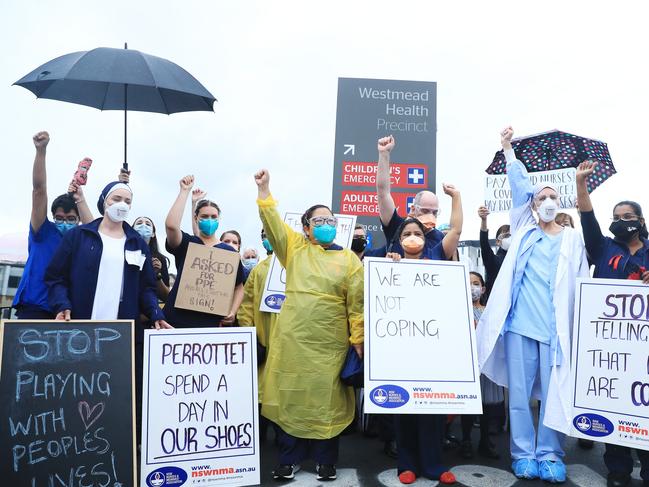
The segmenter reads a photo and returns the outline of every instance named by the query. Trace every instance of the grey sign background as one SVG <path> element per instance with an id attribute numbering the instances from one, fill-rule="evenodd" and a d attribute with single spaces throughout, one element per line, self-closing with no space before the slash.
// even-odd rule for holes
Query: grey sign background
<path id="1" fill-rule="evenodd" d="M 349 78 L 339 78 L 338 87 L 332 199 L 332 208 L 335 213 L 343 213 L 341 206 L 342 191 L 355 191 L 376 193 L 376 186 L 349 186 L 342 183 L 343 161 L 377 162 L 377 140 L 383 136 L 392 135 L 396 138 L 396 146 L 392 153 L 391 162 L 403 164 L 419 164 L 427 166 L 428 178 L 428 189 L 435 191 L 436 161 L 436 82 Z M 428 101 L 410 101 L 402 99 L 384 99 L 362 98 L 360 92 L 364 90 L 389 90 L 399 92 L 428 92 Z M 357 222 L 367 226 L 368 231 L 372 236 L 372 244 L 374 248 L 384 245 L 385 241 L 378 216 L 359 216 Z M 405 131 L 379 127 L 379 118 L 391 122 L 400 122 L 399 128 L 406 129 L 416 123 L 421 130 L 425 121 L 427 131 Z M 386 114 L 386 106 L 394 104 L 404 110 L 418 105 L 423 116 L 416 115 L 414 109 L 411 115 Z M 416 193 L 423 189 L 396 188 L 392 186 L 392 193 Z M 344 147 L 350 144 L 354 146 L 353 156 L 349 147 Z"/>

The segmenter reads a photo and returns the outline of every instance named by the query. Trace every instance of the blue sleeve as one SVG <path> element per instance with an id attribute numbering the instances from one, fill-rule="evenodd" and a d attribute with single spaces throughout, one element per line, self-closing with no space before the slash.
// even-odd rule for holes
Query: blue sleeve
<path id="1" fill-rule="evenodd" d="M 383 230 L 386 240 L 386 244 L 389 245 L 393 240 L 396 234 L 399 227 L 404 220 L 401 216 L 399 216 L 396 209 L 395 209 L 390 221 L 387 226 L 382 225 Z"/>
<path id="2" fill-rule="evenodd" d="M 41 225 L 38 230 L 39 231 L 34 232 L 30 222 L 29 229 L 29 233 L 34 242 L 43 242 L 51 235 L 53 231 L 58 233 L 58 230 L 53 222 L 46 218 Z"/>
<path id="3" fill-rule="evenodd" d="M 580 214 L 580 218 L 586 250 L 591 261 L 595 263 L 601 256 L 603 252 L 606 240 L 606 238 L 602 233 L 601 229 L 593 211 L 582 211 Z"/>
<path id="4" fill-rule="evenodd" d="M 139 273 L 140 279 L 140 286 L 139 306 L 143 313 L 152 321 L 164 320 L 165 316 L 158 304 L 157 293 L 157 283 L 154 270 L 152 266 L 152 258 L 147 244 L 140 246 L 142 251 L 147 256 L 141 272 Z"/>
<path id="5" fill-rule="evenodd" d="M 178 255 L 186 255 L 189 243 L 190 243 L 190 235 L 183 231 L 181 231 L 182 237 L 181 242 L 177 247 L 172 249 L 169 245 L 167 240 L 165 238 L 165 249 L 171 254 L 175 257 Z"/>
<path id="6" fill-rule="evenodd" d="M 532 185 L 529 180 L 528 173 L 523 163 L 518 160 L 514 160 L 512 161 L 508 161 L 507 168 L 507 175 L 512 193 L 512 199 L 513 207 L 520 207 L 524 205 L 529 204 L 532 199 L 534 194 Z"/>
<path id="7" fill-rule="evenodd" d="M 80 233 L 75 228 L 64 235 L 45 272 L 44 281 L 48 288 L 48 302 L 50 307 L 55 314 L 67 309 L 74 312 L 69 296 L 70 280 L 70 276 L 73 256 L 75 255 L 75 237 Z"/>

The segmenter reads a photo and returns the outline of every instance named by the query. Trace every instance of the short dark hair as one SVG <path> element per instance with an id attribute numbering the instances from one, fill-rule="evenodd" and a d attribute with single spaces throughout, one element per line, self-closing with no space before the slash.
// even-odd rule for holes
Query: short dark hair
<path id="1" fill-rule="evenodd" d="M 198 216 L 199 212 L 199 210 L 206 206 L 210 206 L 216 209 L 220 218 L 221 214 L 221 211 L 219 206 L 214 202 L 210 200 L 200 200 L 197 204 L 195 210 L 195 216 Z"/>
<path id="2" fill-rule="evenodd" d="M 614 207 L 614 212 L 617 207 L 625 205 L 632 207 L 635 215 L 639 218 L 644 218 L 643 215 L 642 209 L 640 204 L 634 201 L 626 200 L 617 203 Z M 649 238 L 649 233 L 647 229 L 646 222 L 645 222 L 639 231 L 639 235 L 644 238 Z"/>
<path id="3" fill-rule="evenodd" d="M 310 225 L 309 221 L 315 211 L 316 210 L 322 208 L 329 210 L 329 212 L 333 214 L 333 213 L 329 207 L 325 205 L 320 204 L 316 204 L 311 207 L 303 214 L 301 218 L 301 222 L 303 226 L 308 226 Z"/>
<path id="4" fill-rule="evenodd" d="M 510 232 L 510 225 L 508 224 L 506 224 L 499 227 L 496 233 L 496 237 L 498 240 L 498 236 L 506 232 Z"/>
<path id="5" fill-rule="evenodd" d="M 473 271 L 471 271 L 470 274 L 475 276 L 480 280 L 481 284 L 484 288 L 485 285 L 485 282 L 483 277 L 480 273 Z"/>
<path id="6" fill-rule="evenodd" d="M 74 198 L 68 193 L 57 196 L 52 203 L 51 208 L 51 213 L 54 214 L 59 207 L 66 213 L 73 211 L 78 215 L 79 214 Z"/>
<path id="7" fill-rule="evenodd" d="M 423 224 L 416 218 L 409 217 L 405 219 L 404 220 L 398 228 L 396 233 L 395 236 L 397 240 L 400 240 L 401 235 L 405 227 L 406 226 L 413 223 L 417 225 L 422 231 L 425 235 L 426 231 L 426 230 Z"/>

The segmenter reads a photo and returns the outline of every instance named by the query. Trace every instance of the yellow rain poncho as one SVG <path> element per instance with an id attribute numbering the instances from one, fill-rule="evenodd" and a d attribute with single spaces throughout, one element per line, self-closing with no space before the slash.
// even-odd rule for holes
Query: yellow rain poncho
<path id="1" fill-rule="evenodd" d="M 340 382 L 340 374 L 350 345 L 363 343 L 363 266 L 351 250 L 325 250 L 322 246 L 313 244 L 283 222 L 276 208 L 276 202 L 270 196 L 264 200 L 257 200 L 264 229 L 277 257 L 286 270 L 286 298 L 277 322 L 271 331 L 270 348 L 266 363 L 263 394 L 262 415 L 279 425 L 286 433 L 299 438 L 323 440 L 337 437 L 354 419 L 354 390 Z"/>
<path id="2" fill-rule="evenodd" d="M 244 288 L 244 297 L 241 305 L 238 311 L 237 316 L 240 326 L 255 326 L 258 342 L 267 349 L 268 354 L 270 342 L 269 337 L 271 328 L 274 328 L 276 322 L 279 315 L 278 313 L 263 312 L 259 310 L 267 275 L 269 270 L 272 258 L 268 257 L 253 268 L 249 275 Z M 265 361 L 258 369 L 259 396 L 258 401 L 262 403 L 263 395 L 264 373 Z"/>

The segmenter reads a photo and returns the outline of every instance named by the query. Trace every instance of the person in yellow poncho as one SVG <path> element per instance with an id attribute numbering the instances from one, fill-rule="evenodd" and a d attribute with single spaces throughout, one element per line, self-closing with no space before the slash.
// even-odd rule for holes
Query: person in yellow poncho
<path id="1" fill-rule="evenodd" d="M 363 347 L 363 266 L 354 253 L 333 243 L 336 231 L 336 220 L 329 208 L 323 205 L 316 205 L 308 209 L 302 217 L 303 234 L 297 233 L 282 221 L 270 192 L 268 170 L 261 170 L 255 176 L 258 192 L 257 202 L 264 229 L 277 257 L 286 270 L 286 297 L 272 336 L 266 363 L 263 393 L 262 414 L 278 426 L 279 465 L 272 474 L 276 480 L 292 479 L 300 462 L 306 459 L 310 450 L 315 461 L 318 480 L 332 480 L 336 478 L 335 464 L 337 460 L 339 435 L 354 419 L 354 390 L 342 384 L 339 376 L 351 343 L 361 358 Z"/>
<path id="2" fill-rule="evenodd" d="M 260 304 L 272 258 L 272 247 L 262 228 L 261 236 L 263 245 L 267 252 L 268 257 L 255 266 L 251 271 L 244 287 L 244 298 L 238 312 L 237 317 L 240 326 L 256 326 L 258 344 L 265 350 L 265 355 L 258 368 L 258 400 L 260 407 L 263 401 L 263 394 L 265 361 L 270 345 L 270 337 L 271 329 L 274 329 L 279 313 L 260 312 Z M 263 442 L 269 422 L 260 416 L 260 438 Z"/>

